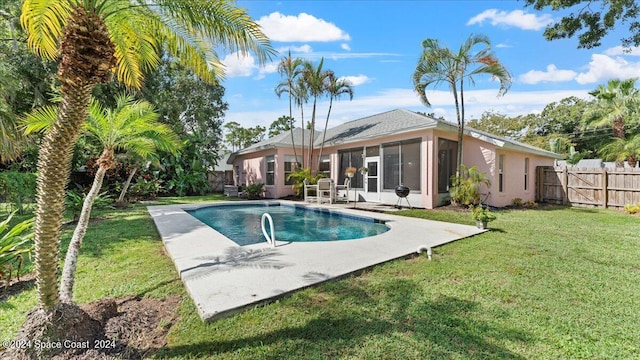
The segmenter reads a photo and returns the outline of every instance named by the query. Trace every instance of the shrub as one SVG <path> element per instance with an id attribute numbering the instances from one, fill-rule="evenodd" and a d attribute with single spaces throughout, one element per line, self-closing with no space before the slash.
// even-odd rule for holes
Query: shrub
<path id="1" fill-rule="evenodd" d="M 76 221 L 81 213 L 84 202 L 86 195 L 73 190 L 68 190 L 66 196 L 65 203 L 67 210 L 71 211 L 72 215 L 72 221 Z M 99 194 L 94 201 L 92 208 L 104 208 L 108 206 L 113 202 L 111 198 L 106 191 Z"/>
<path id="2" fill-rule="evenodd" d="M 246 194 L 249 199 L 256 199 L 261 197 L 263 192 L 264 192 L 264 184 L 262 183 L 256 183 L 245 186 L 243 190 Z"/>
<path id="3" fill-rule="evenodd" d="M 627 213 L 632 214 L 640 214 L 640 202 L 636 204 L 628 204 L 624 206 L 624 209 Z"/>
<path id="4" fill-rule="evenodd" d="M 304 184 L 305 180 L 312 185 L 317 184 L 318 180 L 326 176 L 323 174 L 318 174 L 314 176 L 311 175 L 311 168 L 299 168 L 294 172 L 290 173 L 287 178 L 287 180 L 293 180 L 292 188 L 293 188 L 297 196 L 302 196 L 304 189 Z M 355 173 L 355 167 L 354 170 Z"/>
<path id="5" fill-rule="evenodd" d="M 490 180 L 485 174 L 478 171 L 476 166 L 473 166 L 467 169 L 463 163 L 460 167 L 460 177 L 453 176 L 452 181 L 452 186 L 450 189 L 450 196 L 453 203 L 464 205 L 477 205 L 481 203 L 480 190 L 481 185 L 491 186 Z"/>
<path id="6" fill-rule="evenodd" d="M 520 198 L 514 198 L 512 201 L 512 205 L 515 207 L 519 207 L 523 206 L 523 200 Z"/>
<path id="7" fill-rule="evenodd" d="M 131 188 L 131 194 L 138 199 L 155 199 L 159 193 L 163 191 L 162 180 L 154 177 L 149 177 L 148 179 L 144 177 L 138 177 L 136 182 Z"/>
<path id="8" fill-rule="evenodd" d="M 13 171 L 6 171 L 1 173 L 0 174 L 0 193 L 6 197 L 6 201 L 12 204 L 20 215 L 25 213 L 25 205 L 35 203 L 36 187 L 36 182 L 37 176 L 32 173 L 28 173 Z"/>
<path id="9" fill-rule="evenodd" d="M 473 206 L 475 205 L 470 205 L 469 208 L 471 211 L 473 220 L 481 222 L 489 222 L 495 220 L 496 218 L 495 214 L 492 213 L 489 208 L 481 205 Z"/>
<path id="10" fill-rule="evenodd" d="M 33 235 L 32 229 L 34 220 L 33 218 L 24 221 L 9 228 L 9 224 L 15 212 L 6 219 L 0 223 L 0 234 L 4 234 L 0 239 L 0 280 L 4 280 L 5 284 L 8 285 L 15 268 L 15 272 L 18 278 L 25 255 L 29 256 L 34 247 L 32 243 Z"/>

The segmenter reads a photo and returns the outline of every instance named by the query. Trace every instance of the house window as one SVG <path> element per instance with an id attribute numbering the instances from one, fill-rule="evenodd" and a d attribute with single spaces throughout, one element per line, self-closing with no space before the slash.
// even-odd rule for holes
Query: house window
<path id="1" fill-rule="evenodd" d="M 504 155 L 500 154 L 498 160 L 498 178 L 499 192 L 504 192 Z"/>
<path id="2" fill-rule="evenodd" d="M 525 158 L 524 163 L 524 189 L 525 191 L 528 190 L 529 178 L 529 158 Z"/>
<path id="3" fill-rule="evenodd" d="M 266 185 L 274 185 L 275 183 L 275 156 L 267 156 L 266 159 Z"/>
<path id="4" fill-rule="evenodd" d="M 330 177 L 330 160 L 329 155 L 323 155 L 319 160 L 318 172 L 325 175 L 326 177 Z"/>
<path id="5" fill-rule="evenodd" d="M 438 140 L 438 193 L 449 193 L 449 189 L 451 184 L 451 178 L 456 175 L 457 163 L 458 142 L 440 138 Z"/>
<path id="6" fill-rule="evenodd" d="M 402 184 L 408 187 L 412 190 L 420 190 L 420 182 L 421 178 L 420 173 L 420 139 L 414 139 L 397 143 L 387 144 L 383 144 L 383 189 L 388 190 L 393 190 L 397 186 Z"/>
<path id="7" fill-rule="evenodd" d="M 301 165 L 301 156 L 298 156 L 297 159 L 291 155 L 285 155 L 284 172 L 284 185 L 293 185 L 295 181 L 294 179 L 289 179 L 289 175 L 299 169 Z"/>
<path id="8" fill-rule="evenodd" d="M 363 165 L 363 160 L 362 156 L 364 148 L 356 148 L 354 149 L 344 150 L 338 152 L 339 160 L 339 166 L 338 183 L 343 184 L 345 179 L 345 170 L 349 167 L 354 167 L 357 169 L 361 168 Z M 351 181 L 351 188 L 363 188 L 363 181 L 361 173 L 357 170 Z"/>

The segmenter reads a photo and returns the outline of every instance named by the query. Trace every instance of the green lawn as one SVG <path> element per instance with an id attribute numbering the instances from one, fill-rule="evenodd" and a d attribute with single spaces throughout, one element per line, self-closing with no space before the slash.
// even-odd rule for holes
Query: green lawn
<path id="1" fill-rule="evenodd" d="M 169 258 L 165 255 L 156 230 L 144 206 L 138 205 L 130 209 L 95 212 L 101 219 L 91 224 L 82 248 L 77 279 L 76 300 L 85 303 L 106 296 L 141 295 L 161 298 L 175 293 L 183 296 L 179 320 L 169 332 L 169 345 L 156 357 L 182 359 L 213 358 L 230 359 L 314 359 L 337 358 L 465 359 L 494 358 L 514 359 L 639 358 L 640 341 L 640 219 L 608 210 L 549 207 L 533 210 L 499 211 L 497 221 L 490 223 L 493 231 L 434 249 L 433 262 L 424 257 L 395 261 L 375 268 L 361 275 L 307 289 L 270 305 L 251 309 L 239 315 L 207 324 L 202 323 Z M 31 289 L 0 303 L 0 326 L 3 336 L 14 336 L 28 309 L 35 305 L 35 290 Z M 406 210 L 404 215 L 471 224 L 470 214 L 447 211 Z M 185 199 L 162 199 L 164 203 L 184 203 Z M 65 244 L 73 230 L 65 227 Z M 204 198 L 186 199 L 194 203 Z"/>

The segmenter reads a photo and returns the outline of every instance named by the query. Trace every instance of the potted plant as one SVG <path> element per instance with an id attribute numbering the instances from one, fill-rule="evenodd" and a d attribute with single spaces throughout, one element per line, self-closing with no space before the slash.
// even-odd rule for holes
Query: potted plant
<path id="1" fill-rule="evenodd" d="M 497 216 L 490 211 L 489 207 L 485 207 L 481 205 L 474 206 L 470 204 L 469 208 L 472 213 L 472 217 L 476 222 L 476 226 L 480 229 L 488 229 L 488 222 L 495 220 Z"/>
<path id="2" fill-rule="evenodd" d="M 355 167 L 347 167 L 345 171 L 345 175 L 350 178 L 352 178 L 355 174 L 357 170 Z"/>

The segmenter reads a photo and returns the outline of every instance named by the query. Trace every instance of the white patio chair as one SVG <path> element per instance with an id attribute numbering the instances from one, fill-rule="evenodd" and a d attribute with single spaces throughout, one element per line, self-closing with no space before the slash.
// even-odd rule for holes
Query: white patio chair
<path id="1" fill-rule="evenodd" d="M 343 185 L 339 185 L 339 184 L 335 186 L 336 190 L 336 193 L 334 201 L 345 201 L 347 204 L 349 201 L 350 181 L 350 177 L 345 177 L 344 183 Z M 344 196 L 341 196 L 341 192 L 344 192 Z"/>
<path id="2" fill-rule="evenodd" d="M 304 201 L 307 202 L 317 202 L 318 200 L 318 185 L 310 185 L 308 179 L 304 179 L 303 182 L 303 187 Z"/>
<path id="3" fill-rule="evenodd" d="M 334 203 L 336 191 L 335 184 L 333 179 L 327 178 L 323 178 L 318 180 L 317 188 L 318 194 L 317 192 L 318 200 L 319 204 L 325 201 L 329 202 L 330 204 Z"/>

